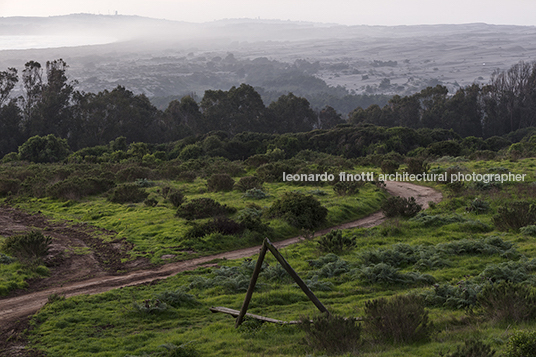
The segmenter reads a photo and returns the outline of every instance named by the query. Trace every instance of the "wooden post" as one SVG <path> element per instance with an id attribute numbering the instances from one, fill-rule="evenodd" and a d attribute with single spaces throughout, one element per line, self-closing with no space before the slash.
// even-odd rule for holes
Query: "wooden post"
<path id="1" fill-rule="evenodd" d="M 279 252 L 275 246 L 266 238 L 262 246 L 267 245 L 268 248 L 283 267 L 294 280 L 303 291 L 315 305 L 322 313 L 329 313 L 327 309 L 314 294 L 307 286 L 303 281 Z"/>
<path id="2" fill-rule="evenodd" d="M 258 277 L 260 273 L 267 249 L 266 238 L 262 246 L 260 253 L 254 270 L 252 276 L 244 301 L 239 314 L 236 320 L 235 328 L 238 328 L 242 322 L 245 315 L 247 311 Z"/>

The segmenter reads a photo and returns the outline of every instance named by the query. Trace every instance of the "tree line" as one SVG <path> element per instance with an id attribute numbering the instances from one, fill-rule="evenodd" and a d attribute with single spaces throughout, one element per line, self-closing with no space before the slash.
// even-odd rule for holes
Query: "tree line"
<path id="1" fill-rule="evenodd" d="M 27 62 L 20 76 L 14 67 L 0 73 L 0 157 L 15 150 L 29 138 L 38 135 L 43 136 L 51 134 L 65 139 L 73 150 L 107 144 L 119 136 L 125 136 L 129 142 L 163 143 L 220 130 L 231 136 L 245 132 L 276 134 L 306 132 L 316 129 L 329 129 L 346 122 L 338 112 L 329 106 L 315 111 L 308 101 L 291 93 L 281 96 L 266 106 L 258 93 L 252 86 L 245 84 L 227 90 L 207 90 L 199 103 L 191 96 L 171 101 L 165 110 L 158 110 L 144 94 L 137 95 L 122 86 L 96 93 L 86 93 L 75 89 L 76 81 L 70 81 L 66 75 L 67 65 L 62 59 L 47 62 L 43 69 L 40 63 L 33 61 Z M 476 84 L 460 89 L 451 96 L 444 86 L 430 87 L 414 95 L 403 97 L 395 96 L 383 107 L 372 105 L 365 109 L 358 107 L 349 114 L 348 123 L 353 124 L 371 124 L 388 127 L 431 128 L 452 129 L 461 136 L 488 137 L 499 136 L 527 127 L 536 126 L 536 62 L 530 63 L 520 62 L 506 71 L 494 73 L 489 84 L 482 86 Z M 12 93 L 19 82 L 23 94 L 14 98 Z"/>

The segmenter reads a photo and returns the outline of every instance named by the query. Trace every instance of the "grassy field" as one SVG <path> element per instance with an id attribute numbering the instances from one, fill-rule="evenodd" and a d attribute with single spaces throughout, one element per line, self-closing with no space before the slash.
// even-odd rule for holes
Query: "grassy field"
<path id="1" fill-rule="evenodd" d="M 533 330 L 536 326 L 534 320 L 509 321 L 492 316 L 477 298 L 486 286 L 498 286 L 502 280 L 533 286 L 534 280 L 536 244 L 530 229 L 497 230 L 495 217 L 506 204 L 518 200 L 535 201 L 536 189 L 530 182 L 516 184 L 507 183 L 493 187 L 471 183 L 455 194 L 444 185 L 434 185 L 444 191 L 445 201 L 409 220 L 394 218 L 375 228 L 346 230 L 343 234 L 356 244 L 335 254 L 321 250 L 320 237 L 282 249 L 282 254 L 332 313 L 348 317 L 366 317 L 367 302 L 378 298 L 411 295 L 423 301 L 431 324 L 426 337 L 412 342 L 381 341 L 362 321 L 363 330 L 358 344 L 346 355 L 380 356 L 433 356 L 454 351 L 470 338 L 476 338 L 500 353 L 506 352 L 508 340 L 516 330 Z M 248 320 L 238 329 L 234 329 L 234 319 L 227 315 L 210 313 L 209 306 L 221 306 L 240 309 L 255 260 L 219 261 L 217 267 L 207 267 L 183 273 L 154 284 L 120 289 L 93 296 L 81 296 L 65 299 L 55 297 L 32 319 L 31 346 L 44 351 L 50 356 L 183 356 L 323 355 L 323 351 L 314 348 L 304 331 L 295 325 L 281 326 Z M 137 206 L 126 212 L 99 199 L 94 199 L 60 209 L 58 202 L 39 200 L 25 207 L 40 210 L 57 218 L 84 219 L 89 209 L 110 212 L 89 222 L 121 231 L 144 250 L 143 240 L 163 246 L 161 235 L 145 236 L 152 227 L 144 225 L 153 220 L 170 236 L 171 229 L 152 216 L 149 208 Z M 280 268 L 269 253 L 250 306 L 250 312 L 287 321 L 316 315 L 315 307 Z M 433 167 L 447 168 L 453 166 L 483 173 L 505 169 L 526 174 L 533 180 L 534 158 L 514 162 L 436 162 Z M 329 193 L 319 198 L 330 209 L 330 224 L 345 221 L 348 217 L 341 208 L 343 200 Z M 245 203 L 237 192 L 215 195 L 219 201 L 242 207 Z M 142 232 L 116 221 L 135 216 L 142 221 L 137 228 Z M 269 193 L 275 197 L 284 186 L 276 184 L 269 187 Z M 272 222 L 277 232 L 296 233 L 287 227 Z M 189 192 L 195 196 L 200 184 L 195 182 Z M 168 207 L 157 207 L 163 213 L 169 211 L 169 219 L 174 219 Z M 155 255 L 170 251 L 161 247 Z M 373 190 L 360 193 L 369 196 L 374 194 Z M 476 207 L 488 207 L 484 210 L 470 209 Z"/>

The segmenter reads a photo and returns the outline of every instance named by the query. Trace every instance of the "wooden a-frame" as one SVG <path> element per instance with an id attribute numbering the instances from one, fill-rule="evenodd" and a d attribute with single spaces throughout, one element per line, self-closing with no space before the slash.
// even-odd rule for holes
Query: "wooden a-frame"
<path id="1" fill-rule="evenodd" d="M 269 250 L 292 278 L 307 296 L 321 312 L 329 314 L 328 310 L 326 308 L 308 287 L 279 252 L 275 246 L 270 242 L 268 238 L 265 238 L 254 270 L 250 282 L 244 301 L 236 319 L 235 327 L 239 327 L 243 320 L 246 313 L 253 294 L 254 289 L 267 251 Z M 251 314 L 246 314 L 249 316 L 264 321 L 279 323 L 297 323 L 294 321 L 290 322 L 286 322 Z M 224 312 L 236 316 L 237 310 L 234 310 L 226 308 L 216 308 L 212 307 L 210 311 L 217 312 Z"/>

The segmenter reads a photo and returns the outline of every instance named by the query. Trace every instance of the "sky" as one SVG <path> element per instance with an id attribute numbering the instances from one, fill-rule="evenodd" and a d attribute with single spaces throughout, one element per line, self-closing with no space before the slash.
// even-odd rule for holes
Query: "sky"
<path id="1" fill-rule="evenodd" d="M 221 19 L 238 18 L 253 18 L 334 23 L 349 25 L 404 25 L 427 24 L 452 24 L 482 22 L 491 24 L 536 25 L 536 0 L 350 0 L 150 0 L 0 0 L 0 17 L 15 16 L 46 16 L 65 15 L 75 13 L 107 14 L 136 15 L 163 19 L 193 22 L 208 22 Z"/>

